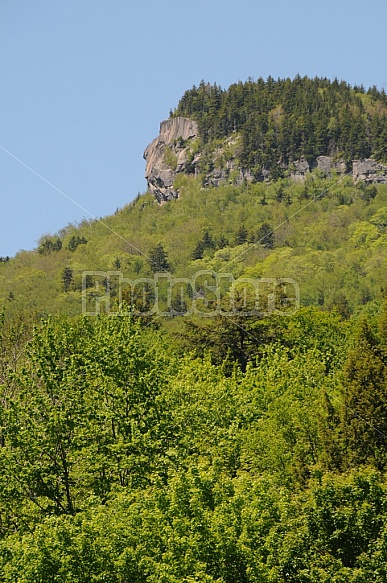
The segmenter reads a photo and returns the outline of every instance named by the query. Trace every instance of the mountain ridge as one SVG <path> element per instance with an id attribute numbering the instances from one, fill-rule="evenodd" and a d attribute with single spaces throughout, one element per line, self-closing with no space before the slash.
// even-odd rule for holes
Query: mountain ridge
<path id="1" fill-rule="evenodd" d="M 144 153 L 146 164 L 145 177 L 147 181 L 148 189 L 155 197 L 160 204 L 179 196 L 179 190 L 176 185 L 176 180 L 181 173 L 199 175 L 203 157 L 207 154 L 198 146 L 199 132 L 198 125 L 195 121 L 188 118 L 177 116 L 161 122 L 159 135 L 149 144 Z M 376 160 L 371 158 L 354 160 L 349 165 L 344 159 L 331 156 L 320 155 L 310 164 L 306 158 L 302 156 L 283 169 L 288 177 L 296 181 L 304 182 L 307 175 L 315 169 L 328 178 L 333 172 L 339 176 L 350 175 L 355 182 L 361 180 L 368 184 L 387 184 L 387 167 Z M 258 178 L 253 175 L 251 169 L 245 169 L 240 165 L 239 158 L 240 150 L 239 135 L 227 137 L 224 141 L 213 153 L 212 169 L 201 176 L 203 187 L 216 186 L 227 183 L 239 186 L 245 181 L 252 182 L 268 181 L 272 179 L 269 171 L 263 168 L 261 174 Z M 229 152 L 234 145 L 234 153 Z"/>
<path id="2" fill-rule="evenodd" d="M 169 120 L 162 122 L 158 140 L 163 142 L 168 155 L 161 165 L 163 174 L 169 173 L 166 189 L 155 192 L 156 177 L 150 182 L 150 189 L 161 201 L 176 196 L 171 170 L 201 176 L 203 186 L 216 186 L 223 181 L 238 185 L 244 180 L 259 182 L 292 176 L 296 179 L 302 179 L 307 171 L 318 168 L 327 174 L 332 167 L 340 173 L 354 172 L 354 163 L 370 160 L 366 176 L 358 173 L 355 178 L 374 182 L 385 181 L 385 165 L 387 161 L 387 97 L 385 91 L 372 87 L 367 90 L 362 86 L 352 86 L 343 81 L 297 76 L 293 79 L 251 79 L 233 84 L 226 90 L 217 85 L 203 82 L 184 93 L 177 106 L 170 114 L 170 119 L 180 120 L 187 119 L 186 124 L 196 124 L 194 135 L 186 139 L 175 132 L 171 141 L 164 133 Z M 179 157 L 183 152 L 185 168 L 181 168 Z M 323 158 L 331 159 L 327 165 Z M 375 171 L 370 172 L 370 164 Z M 161 189 L 163 180 L 160 176 Z"/>
<path id="3" fill-rule="evenodd" d="M 279 82 L 272 80 L 236 84 L 226 91 L 204 84 L 186 93 L 169 119 L 161 123 L 161 133 L 146 149 L 147 166 L 146 173 L 152 188 L 113 215 L 97 220 L 84 220 L 80 225 L 69 225 L 58 232 L 42 237 L 34 251 L 17 253 L 16 258 L 0 260 L 0 301 L 10 314 L 22 309 L 34 310 L 40 314 L 54 313 L 75 314 L 82 311 L 82 274 L 87 271 L 105 274 L 94 282 L 103 291 L 109 272 L 122 272 L 124 278 L 131 280 L 153 278 L 158 257 L 175 278 L 189 278 L 199 270 L 223 271 L 227 269 L 235 280 L 243 276 L 291 278 L 301 285 L 301 305 L 315 305 L 327 311 L 336 306 L 345 313 L 350 313 L 379 298 L 385 281 L 383 262 L 387 256 L 387 190 L 385 180 L 384 158 L 363 158 L 364 162 L 352 162 L 351 154 L 369 154 L 372 145 L 382 151 L 386 146 L 387 97 L 383 91 L 350 88 L 346 83 L 296 78 Z M 332 153 L 332 142 L 325 142 L 327 150 L 313 150 L 314 139 L 325 136 L 322 127 L 315 136 L 306 127 L 302 111 L 311 111 L 311 127 L 317 124 L 320 111 L 330 112 L 322 106 L 329 99 L 332 112 L 336 111 L 339 121 L 330 123 L 326 137 L 336 132 L 337 147 L 355 129 L 356 116 L 345 117 L 348 108 L 355 107 L 367 139 Z M 254 150 L 254 133 L 264 140 L 261 151 Z M 286 168 L 278 156 L 281 149 L 291 162 Z M 259 132 L 264 121 L 268 123 L 265 136 Z M 355 180 L 345 175 L 350 168 Z M 310 152 L 301 158 L 301 148 Z M 291 160 L 292 151 L 300 157 Z M 258 103 L 257 116 L 252 115 Z"/>

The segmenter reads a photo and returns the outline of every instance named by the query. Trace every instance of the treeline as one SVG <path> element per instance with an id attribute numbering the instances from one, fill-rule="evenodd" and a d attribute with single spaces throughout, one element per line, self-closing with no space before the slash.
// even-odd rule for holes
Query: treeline
<path id="1" fill-rule="evenodd" d="M 148 321 L 146 325 L 127 316 L 46 320 L 37 323 L 22 317 L 12 321 L 2 320 L 0 333 L 0 581 L 5 583 L 174 582 L 233 583 L 334 581 L 338 582 L 386 581 L 387 485 L 385 481 L 387 425 L 387 305 L 347 322 L 336 313 L 323 313 L 315 309 L 303 309 L 292 316 L 245 322 L 229 319 L 213 326 L 212 340 L 198 357 L 186 350 L 201 347 L 189 326 L 182 344 L 180 334 L 175 340 Z M 246 329 L 244 370 L 235 352 L 236 329 Z M 255 333 L 255 342 L 247 341 Z"/>
<path id="2" fill-rule="evenodd" d="M 216 84 L 211 85 L 202 81 L 199 86 L 186 91 L 172 115 L 190 117 L 198 122 L 201 138 L 204 144 L 229 136 L 234 132 L 239 132 L 243 138 L 240 159 L 242 167 L 251 169 L 256 176 L 261 175 L 263 169 L 269 170 L 274 178 L 282 175 L 289 164 L 303 156 L 312 164 L 322 155 L 336 156 L 348 161 L 374 156 L 382 160 L 386 158 L 385 146 L 387 139 L 387 97 L 385 92 L 374 87 L 366 91 L 363 86 L 351 86 L 343 81 L 295 76 L 294 80 L 269 78 L 239 82 L 225 90 Z"/>

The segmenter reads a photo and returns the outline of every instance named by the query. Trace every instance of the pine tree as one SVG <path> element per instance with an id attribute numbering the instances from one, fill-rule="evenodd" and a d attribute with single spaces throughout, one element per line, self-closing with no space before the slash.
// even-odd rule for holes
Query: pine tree
<path id="1" fill-rule="evenodd" d="M 341 425 L 341 432 L 343 437 L 346 454 L 345 463 L 350 466 L 373 462 L 379 468 L 384 468 L 387 460 L 386 452 L 387 440 L 387 369 L 385 357 L 379 340 L 366 321 L 363 321 L 357 336 L 355 347 L 350 353 L 344 370 L 345 376 L 345 389 Z"/>
<path id="2" fill-rule="evenodd" d="M 87 240 L 83 237 L 76 236 L 72 236 L 67 246 L 67 249 L 72 252 L 76 250 L 79 245 L 83 244 L 87 244 Z"/>
<path id="3" fill-rule="evenodd" d="M 203 243 L 203 241 L 199 241 L 194 250 L 192 253 L 192 259 L 196 260 L 201 259 L 203 258 L 203 254 L 205 249 Z"/>
<path id="4" fill-rule="evenodd" d="M 213 249 L 215 248 L 215 244 L 214 240 L 212 236 L 209 232 L 210 231 L 206 230 L 203 236 L 202 241 L 203 245 L 205 249 Z"/>
<path id="5" fill-rule="evenodd" d="M 167 258 L 167 254 L 164 249 L 160 242 L 158 245 L 150 250 L 148 260 L 151 271 L 154 273 L 162 271 L 168 271 L 170 268 Z"/>
<path id="6" fill-rule="evenodd" d="M 218 249 L 222 249 L 230 244 L 227 238 L 223 235 L 222 234 L 218 240 L 217 245 Z"/>
<path id="7" fill-rule="evenodd" d="M 38 248 L 38 253 L 42 255 L 48 255 L 52 252 L 56 252 L 61 250 L 62 248 L 62 242 L 60 238 L 59 237 L 55 239 L 55 238 L 48 237 L 43 239 Z"/>
<path id="8" fill-rule="evenodd" d="M 69 291 L 73 282 L 73 272 L 71 268 L 67 267 L 66 267 L 63 272 L 62 277 L 63 289 L 66 293 L 67 292 Z"/>
<path id="9" fill-rule="evenodd" d="M 273 230 L 271 226 L 268 223 L 264 222 L 259 229 L 257 233 L 257 242 L 263 246 L 268 249 L 273 249 L 275 241 Z"/>
<path id="10" fill-rule="evenodd" d="M 248 236 L 248 232 L 245 226 L 241 224 L 241 226 L 238 230 L 235 236 L 235 244 L 237 245 L 241 245 L 247 242 Z"/>

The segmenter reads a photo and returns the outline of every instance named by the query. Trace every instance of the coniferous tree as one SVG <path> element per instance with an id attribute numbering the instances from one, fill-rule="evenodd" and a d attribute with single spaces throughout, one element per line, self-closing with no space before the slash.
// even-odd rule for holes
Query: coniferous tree
<path id="1" fill-rule="evenodd" d="M 223 249 L 224 247 L 228 246 L 229 242 L 227 238 L 223 235 L 222 234 L 218 240 L 217 245 L 217 246 L 219 249 Z"/>
<path id="2" fill-rule="evenodd" d="M 193 252 L 192 253 L 192 259 L 196 260 L 204 258 L 203 257 L 203 255 L 205 248 L 202 240 L 198 242 Z"/>
<path id="3" fill-rule="evenodd" d="M 205 249 L 213 249 L 215 248 L 215 244 L 214 240 L 212 236 L 208 230 L 206 230 L 203 236 L 202 241 Z"/>
<path id="4" fill-rule="evenodd" d="M 387 367 L 380 342 L 368 323 L 364 321 L 357 336 L 355 346 L 349 355 L 345 368 L 345 388 L 341 428 L 346 454 L 344 462 L 350 466 L 373 462 L 379 468 L 384 468 L 387 461 L 386 451 L 387 435 Z"/>
<path id="5" fill-rule="evenodd" d="M 148 260 L 151 271 L 154 273 L 161 271 L 168 271 L 170 268 L 167 257 L 167 254 L 164 249 L 160 243 L 149 251 L 149 255 Z"/>
<path id="6" fill-rule="evenodd" d="M 257 235 L 256 241 L 263 246 L 268 249 L 273 249 L 274 247 L 275 239 L 273 229 L 268 223 L 264 222 L 258 230 Z"/>
<path id="7" fill-rule="evenodd" d="M 62 277 L 63 289 L 66 293 L 67 292 L 69 291 L 73 282 L 73 272 L 71 268 L 67 267 L 66 267 L 63 272 Z"/>
<path id="8" fill-rule="evenodd" d="M 60 251 L 62 248 L 62 242 L 60 238 L 55 238 L 47 237 L 42 241 L 38 248 L 38 253 L 42 255 L 49 255 L 50 253 Z"/>
<path id="9" fill-rule="evenodd" d="M 247 228 L 243 225 L 241 225 L 237 232 L 235 236 L 235 244 L 237 245 L 241 245 L 247 242 L 248 237 L 248 233 Z"/>
<path id="10" fill-rule="evenodd" d="M 181 115 L 193 118 L 197 121 L 202 142 L 204 146 L 220 138 L 225 138 L 235 131 L 241 134 L 243 147 L 240 159 L 242 167 L 247 168 L 259 179 L 263 169 L 268 170 L 274 179 L 283 175 L 284 169 L 290 162 L 304 155 L 312 166 L 320 155 L 330 156 L 337 155 L 346 161 L 368 157 L 384 148 L 387 136 L 387 119 L 385 114 L 386 96 L 384 91 L 379 91 L 374 87 L 367 92 L 373 104 L 378 104 L 378 108 L 365 107 L 364 101 L 356 90 L 346 83 L 318 78 L 313 79 L 297 76 L 293 79 L 259 79 L 255 82 L 250 79 L 245 83 L 237 83 L 224 90 L 215 84 L 211 85 L 202 81 L 199 86 L 185 93 L 173 115 Z M 204 154 L 210 151 L 204 148 Z"/>
<path id="11" fill-rule="evenodd" d="M 67 246 L 67 249 L 72 252 L 76 250 L 79 245 L 83 244 L 87 244 L 87 239 L 86 241 L 85 237 L 76 236 L 72 236 Z"/>

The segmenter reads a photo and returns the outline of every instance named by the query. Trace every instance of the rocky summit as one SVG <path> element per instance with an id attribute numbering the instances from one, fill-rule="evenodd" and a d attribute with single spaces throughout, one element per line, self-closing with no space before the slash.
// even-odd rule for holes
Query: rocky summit
<path id="1" fill-rule="evenodd" d="M 354 182 L 361 181 L 367 184 L 387 183 L 387 95 L 373 87 L 367 91 L 361 86 L 352 87 L 343 82 L 297 77 L 293 80 L 286 79 L 249 80 L 245 83 L 238 82 L 226 89 L 203 82 L 185 93 L 169 119 L 161 123 L 159 136 L 145 150 L 147 188 L 160 203 L 178 197 L 182 174 L 198 176 L 203 188 L 229 184 L 237 186 L 245 182 L 272 182 L 284 177 L 302 183 L 313 170 L 321 176 L 352 176 Z"/>
<path id="2" fill-rule="evenodd" d="M 225 160 L 223 156 L 225 149 L 238 144 L 238 136 L 230 137 L 212 153 L 213 161 L 211 170 L 205 173 L 201 173 L 201 164 L 204 152 L 200 149 L 198 123 L 186 117 L 175 117 L 161 122 L 159 136 L 152 141 L 143 153 L 146 164 L 145 177 L 147 181 L 148 189 L 155 197 L 160 204 L 179 197 L 179 190 L 174 184 L 179 173 L 192 174 L 203 174 L 203 187 L 216 187 L 226 183 L 232 183 L 239 186 L 244 180 L 251 181 L 268 181 L 272 179 L 271 173 L 263 167 L 261 176 L 255 178 L 250 169 L 245 169 L 240 166 L 237 153 Z M 344 160 L 328 156 L 318 156 L 312 164 L 303 156 L 289 164 L 286 170 L 289 177 L 295 181 L 304 182 L 308 174 L 316 168 L 327 177 L 333 172 L 339 175 L 350 174 L 355 182 L 361 180 L 368 184 L 380 183 L 387 184 L 387 167 L 372 158 L 353 160 L 352 165 L 348 165 Z M 223 164 L 218 163 L 223 157 Z"/>

